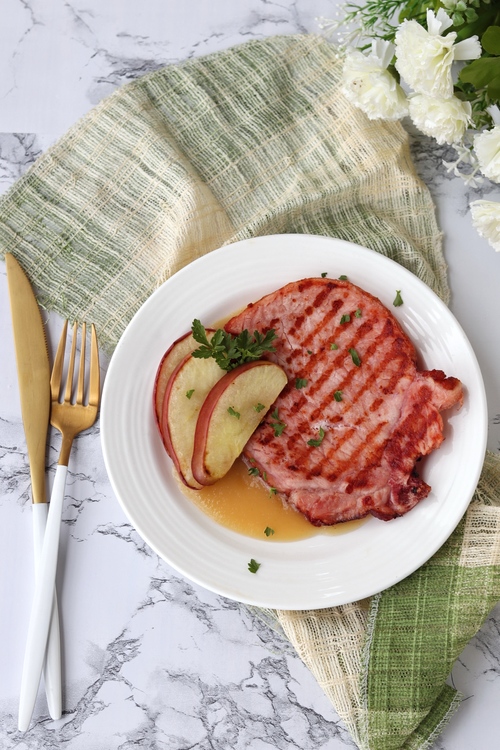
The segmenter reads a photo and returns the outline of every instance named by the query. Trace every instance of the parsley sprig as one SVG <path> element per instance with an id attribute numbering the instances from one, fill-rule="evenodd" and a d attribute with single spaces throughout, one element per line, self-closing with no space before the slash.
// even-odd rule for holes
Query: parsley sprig
<path id="1" fill-rule="evenodd" d="M 270 343 L 277 338 L 274 329 L 268 330 L 265 335 L 257 331 L 252 335 L 245 329 L 238 336 L 234 336 L 222 329 L 218 329 L 209 341 L 204 327 L 199 320 L 195 319 L 192 325 L 192 336 L 201 346 L 192 352 L 193 357 L 207 359 L 213 357 L 221 369 L 229 371 L 243 363 L 261 359 L 264 352 L 274 352 L 275 348 Z"/>

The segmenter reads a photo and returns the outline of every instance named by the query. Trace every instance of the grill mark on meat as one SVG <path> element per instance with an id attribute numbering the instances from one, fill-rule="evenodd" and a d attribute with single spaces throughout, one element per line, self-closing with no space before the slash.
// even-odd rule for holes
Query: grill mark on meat
<path id="1" fill-rule="evenodd" d="M 226 324 L 226 330 L 237 333 L 246 328 L 264 332 L 274 327 L 279 337 L 275 353 L 266 356 L 285 367 L 290 382 L 277 400 L 279 419 L 287 425 L 279 437 L 275 436 L 269 415 L 251 438 L 244 451 L 267 476 L 269 484 L 317 525 L 341 522 L 371 513 L 385 521 L 405 513 L 428 494 L 430 489 L 414 472 L 415 460 L 438 446 L 442 440 L 442 419 L 438 411 L 462 400 L 461 383 L 455 378 L 448 378 L 440 371 L 416 372 L 416 351 L 392 314 L 373 297 L 348 282 L 310 279 L 293 283 L 255 303 Z M 326 430 L 320 446 L 308 446 L 307 440 L 317 438 L 320 425 Z M 355 348 L 361 359 L 360 368 L 353 363 L 347 351 Z M 295 380 L 299 377 L 309 381 L 304 389 L 295 389 Z M 351 321 L 340 325 L 341 311 L 350 312 Z M 334 390 L 343 391 L 343 400 L 338 402 L 333 399 Z M 335 341 L 339 348 L 331 351 L 330 344 Z M 354 313 L 356 309 L 363 311 L 359 318 Z"/>
<path id="2" fill-rule="evenodd" d="M 366 378 L 364 372 L 362 377 L 365 378 L 360 384 L 357 390 L 351 393 L 349 404 L 344 407 L 344 414 L 350 409 L 355 399 L 358 399 L 376 383 L 381 376 L 383 371 L 394 358 L 394 352 L 390 349 L 378 364 L 377 368 L 371 368 L 370 375 Z M 339 383 L 336 389 L 343 392 L 347 392 L 352 382 L 357 376 L 361 377 L 361 371 L 355 365 L 348 373 L 346 377 Z M 382 349 L 384 341 L 383 331 L 366 351 L 363 356 L 368 366 L 371 354 L 378 349 Z M 326 372 L 313 384 L 307 395 L 314 396 L 320 390 L 322 385 L 328 380 L 330 373 Z M 312 413 L 311 417 L 314 421 L 320 417 L 321 407 L 319 407 Z M 349 345 L 353 342 L 352 338 L 347 348 L 356 348 Z M 403 369 L 403 363 L 401 363 L 401 369 Z M 394 375 L 390 382 L 393 382 Z"/>
<path id="3" fill-rule="evenodd" d="M 337 317 L 344 304 L 344 300 L 338 299 L 333 301 L 331 308 L 327 311 L 319 322 L 314 330 L 309 333 L 302 343 L 303 347 L 312 347 L 315 339 L 327 326 L 329 326 L 334 317 Z M 307 315 L 311 315 L 314 309 L 319 307 L 319 303 L 308 308 Z"/>
<path id="4" fill-rule="evenodd" d="M 363 440 L 359 449 L 355 450 L 342 462 L 336 465 L 336 477 L 340 475 L 351 466 L 359 466 L 361 459 L 368 465 L 372 465 L 379 461 L 382 454 L 387 444 L 389 438 L 384 434 L 381 442 L 377 444 L 376 439 L 387 425 L 387 422 L 380 422 L 375 427 Z"/>

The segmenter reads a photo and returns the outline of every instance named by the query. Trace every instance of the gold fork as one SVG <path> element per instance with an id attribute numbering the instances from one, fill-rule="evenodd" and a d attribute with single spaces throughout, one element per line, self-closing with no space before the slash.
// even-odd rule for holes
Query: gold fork
<path id="1" fill-rule="evenodd" d="M 63 391 L 63 375 L 68 322 L 66 321 L 61 335 L 51 376 L 51 424 L 62 433 L 62 443 L 52 491 L 42 552 L 29 625 L 21 685 L 18 726 L 20 731 L 26 731 L 30 722 L 39 686 L 49 629 L 56 573 L 60 526 L 66 479 L 71 448 L 75 436 L 93 425 L 97 416 L 100 394 L 99 360 L 95 326 L 91 325 L 90 371 L 88 381 L 88 403 L 84 403 L 86 379 L 85 367 L 86 323 L 82 324 L 80 360 L 75 401 L 72 401 L 78 327 L 78 323 L 74 324 L 63 402 L 58 401 Z"/>

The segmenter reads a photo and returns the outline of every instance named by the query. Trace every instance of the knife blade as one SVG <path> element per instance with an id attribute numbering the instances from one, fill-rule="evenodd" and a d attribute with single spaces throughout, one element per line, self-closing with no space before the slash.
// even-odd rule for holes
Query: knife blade
<path id="1" fill-rule="evenodd" d="M 10 301 L 22 417 L 30 469 L 32 491 L 35 562 L 40 558 L 47 515 L 45 472 L 46 443 L 50 414 L 50 365 L 44 327 L 39 307 L 29 281 L 19 263 L 11 253 L 5 253 L 5 259 Z M 45 685 L 49 711 L 52 718 L 60 719 L 62 711 L 60 641 L 57 602 L 54 594 L 54 603 L 47 647 L 45 669 Z"/>

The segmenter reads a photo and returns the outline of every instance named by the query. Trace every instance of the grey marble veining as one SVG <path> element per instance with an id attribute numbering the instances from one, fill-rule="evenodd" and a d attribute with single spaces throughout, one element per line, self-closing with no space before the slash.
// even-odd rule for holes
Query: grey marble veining
<path id="1" fill-rule="evenodd" d="M 74 442 L 61 531 L 60 561 L 57 584 L 60 605 L 64 663 L 64 717 L 57 723 L 48 717 L 44 693 L 40 691 L 30 731 L 22 736 L 16 729 L 20 678 L 33 584 L 33 562 L 30 482 L 19 403 L 4 265 L 0 268 L 1 379 L 0 398 L 0 667 L 0 746 L 6 750 L 106 750 L 139 748 L 220 750 L 261 749 L 339 750 L 356 747 L 336 713 L 287 640 L 246 607 L 212 593 L 184 579 L 153 552 L 128 522 L 109 485 L 100 448 L 99 423 Z M 0 30 L 0 193 L 6 190 L 60 135 L 91 107 L 122 84 L 159 67 L 274 34 L 318 32 L 317 16 L 333 17 L 338 1 L 304 0 L 282 3 L 265 0 L 190 0 L 184 3 L 161 0 L 77 0 L 3 0 Z M 454 160 L 453 152 L 412 131 L 411 148 L 416 168 L 435 200 L 452 290 L 452 309 L 474 346 L 485 378 L 490 421 L 489 448 L 500 450 L 500 359 L 496 326 L 500 316 L 500 258 L 472 228 L 467 204 L 476 197 L 499 197 L 499 189 L 487 182 L 473 189 L 447 171 L 442 162 Z M 455 664 L 450 681 L 465 695 L 463 705 L 434 746 L 434 750 L 496 749 L 500 725 L 500 609 L 498 605 Z M 47 485 L 53 482 L 61 436 L 54 429 L 49 439 Z M 55 315 L 47 319 L 50 349 L 55 349 L 60 323 Z"/>

